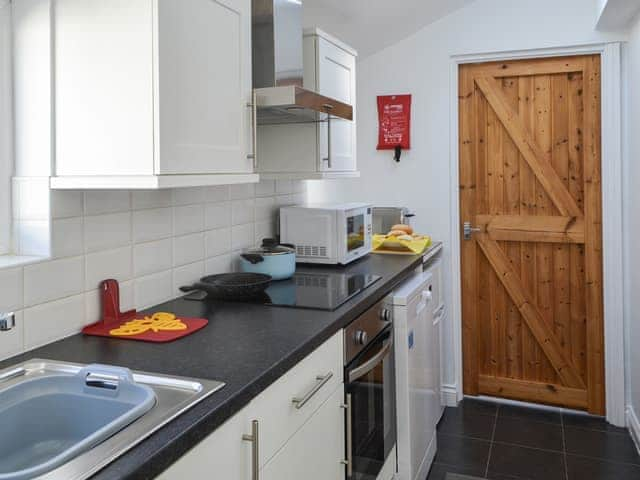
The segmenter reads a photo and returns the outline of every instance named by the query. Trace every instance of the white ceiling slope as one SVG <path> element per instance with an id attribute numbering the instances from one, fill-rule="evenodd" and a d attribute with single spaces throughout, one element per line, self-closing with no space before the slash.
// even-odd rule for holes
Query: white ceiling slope
<path id="1" fill-rule="evenodd" d="M 615 31 L 627 29 L 638 15 L 640 11 L 640 1 L 636 0 L 599 0 L 598 5 L 599 15 L 597 23 L 597 29 L 603 31 Z"/>
<path id="2" fill-rule="evenodd" d="M 361 57 L 369 55 L 385 48 L 411 35 L 431 23 L 453 12 L 474 2 L 476 0 L 303 0 L 305 27 L 316 26 L 334 35 L 356 49 Z"/>

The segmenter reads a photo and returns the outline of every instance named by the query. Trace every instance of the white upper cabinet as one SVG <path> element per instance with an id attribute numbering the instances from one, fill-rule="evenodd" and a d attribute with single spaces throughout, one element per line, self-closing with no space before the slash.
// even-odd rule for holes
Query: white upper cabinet
<path id="1" fill-rule="evenodd" d="M 259 178 L 253 172 L 251 86 L 251 1 L 246 0 L 55 0 L 53 13 L 55 126 L 55 173 L 51 183 L 54 188 L 154 188 L 254 182 Z"/>
<path id="2" fill-rule="evenodd" d="M 318 29 L 307 29 L 304 35 L 304 88 L 335 99 L 353 106 L 353 121 L 335 118 L 327 122 L 301 124 L 261 125 L 258 129 L 258 168 L 262 178 L 338 178 L 358 176 L 356 154 L 356 52 L 345 44 Z"/>
<path id="3" fill-rule="evenodd" d="M 356 100 L 356 73 L 355 68 L 356 58 L 355 53 L 342 44 L 335 44 L 335 39 L 329 40 L 323 32 L 315 30 L 311 34 L 305 35 L 305 41 L 308 45 L 308 52 L 315 54 L 308 61 L 315 60 L 315 75 L 311 75 L 312 69 L 306 69 L 305 83 L 321 94 L 355 106 Z M 319 167 L 320 171 L 356 171 L 356 112 L 354 107 L 354 120 L 333 119 L 330 126 L 325 123 L 320 124 L 319 129 L 320 160 Z M 331 127 L 331 141 L 328 132 Z M 328 155 L 331 148 L 331 156 Z"/>

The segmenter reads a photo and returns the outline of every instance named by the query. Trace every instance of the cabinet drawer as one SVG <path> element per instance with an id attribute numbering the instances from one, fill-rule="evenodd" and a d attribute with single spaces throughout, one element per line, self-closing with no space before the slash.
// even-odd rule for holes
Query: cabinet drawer
<path id="1" fill-rule="evenodd" d="M 250 425 L 245 416 L 245 412 L 241 411 L 221 426 L 201 442 L 195 446 L 156 478 L 159 480 L 198 479 L 218 478 L 228 480 L 251 480 L 251 444 L 242 440 L 242 435 L 250 432 Z"/>
<path id="2" fill-rule="evenodd" d="M 312 353 L 255 399 L 248 407 L 248 418 L 258 420 L 260 425 L 260 465 L 263 466 L 288 441 L 343 382 L 343 336 L 341 331 Z"/>
<path id="3" fill-rule="evenodd" d="M 341 407 L 344 394 L 343 390 L 339 387 L 311 418 L 294 436 L 265 466 L 262 471 L 261 480 L 303 479 L 308 480 L 342 480 L 345 476 L 345 467 L 342 461 L 344 457 L 344 412 Z"/>

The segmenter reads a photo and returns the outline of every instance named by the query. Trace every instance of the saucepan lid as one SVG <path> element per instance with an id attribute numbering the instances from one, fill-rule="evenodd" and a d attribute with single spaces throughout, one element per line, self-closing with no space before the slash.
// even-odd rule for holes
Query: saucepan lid
<path id="1" fill-rule="evenodd" d="M 243 253 L 248 254 L 267 256 L 282 255 L 295 253 L 295 247 L 290 244 L 281 244 L 277 242 L 277 240 L 271 238 L 263 239 L 262 245 L 259 247 L 248 249 L 243 251 Z"/>

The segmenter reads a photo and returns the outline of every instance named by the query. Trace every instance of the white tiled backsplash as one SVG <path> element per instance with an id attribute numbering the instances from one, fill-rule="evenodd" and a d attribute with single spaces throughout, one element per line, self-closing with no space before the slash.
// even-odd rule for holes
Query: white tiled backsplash
<path id="1" fill-rule="evenodd" d="M 52 191 L 51 196 L 52 234 L 52 260 L 20 267 L 0 270 L 0 311 L 16 311 L 17 328 L 9 332 L 0 332 L 0 360 L 77 333 L 84 325 L 98 321 L 100 316 L 99 281 L 115 277 L 120 283 L 121 309 L 145 308 L 181 295 L 179 287 L 197 280 L 204 275 L 233 271 L 239 250 L 275 234 L 277 209 L 281 206 L 305 202 L 306 183 L 299 181 L 264 181 L 256 184 L 149 191 Z"/>

